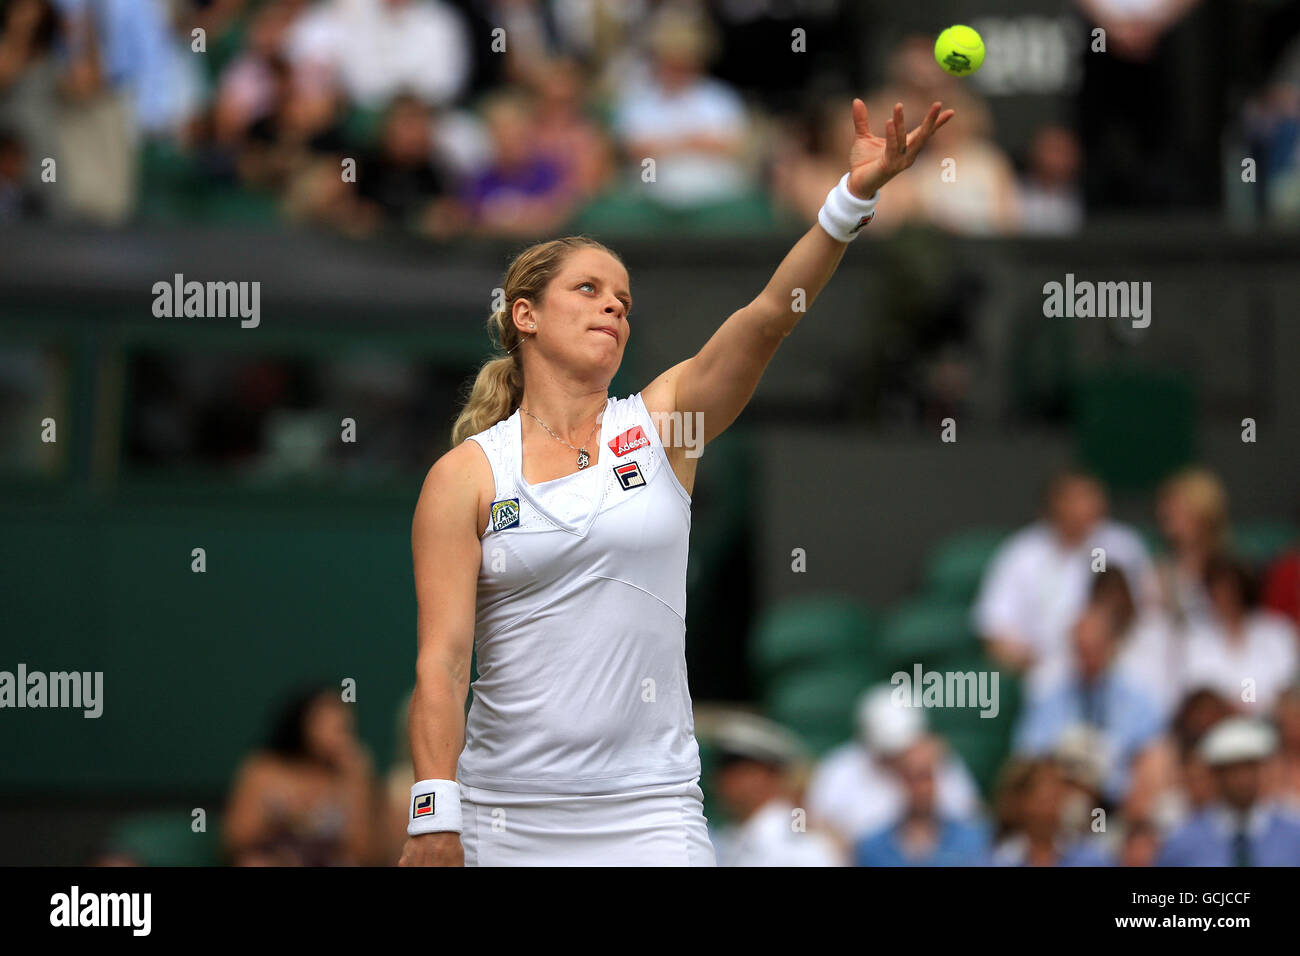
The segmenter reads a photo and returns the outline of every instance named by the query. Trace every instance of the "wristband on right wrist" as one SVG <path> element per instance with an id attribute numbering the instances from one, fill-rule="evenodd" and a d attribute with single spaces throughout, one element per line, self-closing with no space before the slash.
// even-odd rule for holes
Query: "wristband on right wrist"
<path id="1" fill-rule="evenodd" d="M 454 780 L 429 779 L 420 781 L 412 786 L 408 812 L 407 833 L 411 836 L 435 832 L 462 832 L 462 821 L 459 784 Z"/>

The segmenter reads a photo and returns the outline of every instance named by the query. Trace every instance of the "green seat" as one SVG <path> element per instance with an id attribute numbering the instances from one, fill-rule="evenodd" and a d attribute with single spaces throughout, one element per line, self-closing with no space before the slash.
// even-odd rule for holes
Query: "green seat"
<path id="1" fill-rule="evenodd" d="M 1287 522 L 1253 521 L 1236 524 L 1233 533 L 1233 549 L 1241 558 L 1257 568 L 1264 568 L 1282 552 L 1295 543 L 1300 536 L 1295 526 Z"/>
<path id="2" fill-rule="evenodd" d="M 113 829 L 109 843 L 111 851 L 125 854 L 147 866 L 211 866 L 220 864 L 220 851 L 217 836 L 212 830 L 195 833 L 191 828 L 192 819 L 189 810 L 136 815 L 119 822 Z"/>
<path id="3" fill-rule="evenodd" d="M 855 601 L 834 596 L 790 600 L 768 610 L 761 618 L 750 651 L 752 667 L 761 684 L 768 685 L 779 675 L 802 669 L 822 667 L 847 667 L 862 675 L 871 671 L 870 655 L 877 624 L 875 616 Z"/>
<path id="4" fill-rule="evenodd" d="M 931 554 L 925 573 L 925 589 L 928 597 L 956 604 L 974 600 L 986 566 L 1007 534 L 1006 529 L 974 529 L 951 537 L 940 543 Z"/>
<path id="5" fill-rule="evenodd" d="M 959 656 L 979 653 L 980 646 L 970 619 L 970 610 L 968 604 L 923 598 L 904 603 L 887 617 L 882 630 L 879 651 L 881 657 L 891 668 L 908 670 L 917 662 L 929 665 Z"/>
<path id="6" fill-rule="evenodd" d="M 853 731 L 853 713 L 858 698 L 866 686 L 857 675 L 841 669 L 804 671 L 782 677 L 764 697 L 765 712 L 768 717 L 798 734 L 813 754 L 818 755 L 851 738 Z"/>

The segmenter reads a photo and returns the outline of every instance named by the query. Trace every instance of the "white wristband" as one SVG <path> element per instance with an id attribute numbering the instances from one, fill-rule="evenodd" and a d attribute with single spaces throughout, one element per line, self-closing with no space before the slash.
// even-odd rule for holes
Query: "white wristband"
<path id="1" fill-rule="evenodd" d="M 870 198 L 863 200 L 852 194 L 848 187 L 849 174 L 845 173 L 837 185 L 829 192 L 826 200 L 818 215 L 818 222 L 829 235 L 838 241 L 847 243 L 856 237 L 862 228 L 872 221 L 879 196 L 879 190 Z"/>
<path id="2" fill-rule="evenodd" d="M 431 779 L 417 782 L 411 789 L 407 831 L 410 836 L 434 832 L 462 832 L 462 823 L 460 790 L 457 781 Z"/>

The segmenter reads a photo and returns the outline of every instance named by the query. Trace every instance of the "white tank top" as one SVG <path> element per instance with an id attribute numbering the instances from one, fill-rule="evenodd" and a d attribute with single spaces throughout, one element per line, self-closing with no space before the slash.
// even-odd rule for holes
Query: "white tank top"
<path id="1" fill-rule="evenodd" d="M 500 790 L 559 793 L 601 793 L 693 780 L 701 774 L 684 653 L 690 496 L 675 476 L 641 394 L 607 401 L 600 430 L 600 457 L 587 469 L 531 486 L 521 476 L 521 412 L 474 436 L 490 461 L 496 486 L 488 523 L 481 535 L 482 561 L 477 584 L 475 639 L 478 672 L 457 774 L 467 786 Z"/>

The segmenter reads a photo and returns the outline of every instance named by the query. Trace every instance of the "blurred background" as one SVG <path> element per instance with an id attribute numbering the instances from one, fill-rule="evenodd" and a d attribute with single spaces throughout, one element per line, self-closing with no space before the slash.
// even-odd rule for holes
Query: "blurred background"
<path id="1" fill-rule="evenodd" d="M 906 5 L 832 0 L 0 0 L 0 670 L 104 672 L 104 711 L 0 711 L 0 863 L 277 864 L 392 863 L 400 850 L 410 769 L 403 721 L 416 650 L 409 521 L 424 472 L 447 448 L 459 394 L 492 347 L 483 325 L 509 257 L 534 240 L 583 231 L 617 249 L 632 275 L 635 331 L 611 393 L 626 396 L 701 346 L 718 324 L 757 293 L 845 169 L 853 95 L 865 97 L 877 132 L 896 100 L 914 123 L 935 98 L 958 111 L 918 164 L 888 186 L 876 220 L 774 361 L 741 421 L 707 450 L 693 500 L 687 656 L 704 758 L 706 805 L 722 863 L 1209 863 L 1300 863 L 1300 842 L 1266 838 L 1299 808 L 1300 400 L 1292 366 L 1300 350 L 1300 5 L 1284 0 L 1002 0 Z M 878 689 L 915 668 L 1000 675 L 997 717 L 959 708 L 901 709 Z M 1151 283 L 1151 320 L 1044 317 L 1044 283 L 1080 280 Z M 153 285 L 184 280 L 260 283 L 261 320 L 156 317 Z M 977 75 L 956 81 L 934 64 L 933 37 L 954 21 L 981 31 L 989 53 Z M 1246 836 L 1202 826 L 1220 805 L 1264 821 Z M 810 833 L 789 839 L 790 808 L 806 809 Z M 1107 549 L 1109 571 L 1089 567 L 1094 546 Z"/>

